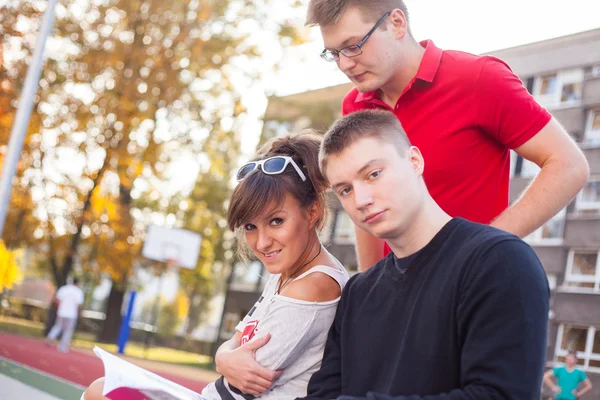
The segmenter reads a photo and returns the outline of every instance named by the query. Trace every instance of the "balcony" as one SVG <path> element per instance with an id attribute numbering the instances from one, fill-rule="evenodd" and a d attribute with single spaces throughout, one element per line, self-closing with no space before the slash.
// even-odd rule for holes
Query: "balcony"
<path id="1" fill-rule="evenodd" d="M 584 153 L 588 161 L 590 168 L 591 174 L 600 174 L 600 146 L 590 147 L 586 148 L 582 145 Z"/>
<path id="2" fill-rule="evenodd" d="M 567 323 L 585 326 L 600 326 L 600 294 L 577 293 L 567 291 L 567 289 L 558 288 L 554 294 L 553 303 L 554 321 L 563 323 Z"/>
<path id="3" fill-rule="evenodd" d="M 584 114 L 584 108 L 580 107 L 569 107 L 571 108 L 556 109 L 551 111 L 553 115 L 570 134 L 572 134 L 577 141 L 581 141 L 585 130 L 585 124 L 586 120 Z"/>
<path id="4" fill-rule="evenodd" d="M 583 104 L 589 106 L 600 105 L 600 77 L 585 81 L 583 88 Z"/>
<path id="5" fill-rule="evenodd" d="M 561 275 L 564 274 L 566 262 L 567 260 L 568 250 L 562 246 L 547 246 L 530 243 L 539 258 L 547 274 Z"/>
<path id="6" fill-rule="evenodd" d="M 587 215 L 583 214 L 576 214 L 574 215 L 568 215 L 565 225 L 564 236 L 564 246 L 570 248 L 598 248 L 600 241 L 600 214 Z"/>

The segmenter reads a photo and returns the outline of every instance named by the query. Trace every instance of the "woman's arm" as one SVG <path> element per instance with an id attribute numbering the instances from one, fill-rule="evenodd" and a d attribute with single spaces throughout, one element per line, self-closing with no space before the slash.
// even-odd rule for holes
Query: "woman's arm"
<path id="1" fill-rule="evenodd" d="M 272 371 L 260 365 L 255 359 L 255 352 L 270 340 L 270 335 L 267 334 L 240 346 L 241 332 L 238 331 L 231 339 L 223 343 L 219 348 L 215 356 L 216 371 L 225 377 L 230 385 L 246 393 L 256 396 L 263 393 L 269 389 L 277 378 L 281 375 L 281 371 Z"/>

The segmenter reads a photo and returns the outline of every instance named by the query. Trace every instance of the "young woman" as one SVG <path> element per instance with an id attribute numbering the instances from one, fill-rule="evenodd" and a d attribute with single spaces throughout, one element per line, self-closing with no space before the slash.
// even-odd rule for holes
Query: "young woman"
<path id="1" fill-rule="evenodd" d="M 223 376 L 205 388 L 201 394 L 208 399 L 241 400 L 256 397 L 263 399 L 287 399 L 305 396 L 308 382 L 312 374 L 319 369 L 328 330 L 333 320 L 342 290 L 348 279 L 346 270 L 320 243 L 318 233 L 324 222 L 326 181 L 318 169 L 318 153 L 321 137 L 310 132 L 277 138 L 266 144 L 259 152 L 255 160 L 242 166 L 237 173 L 238 185 L 233 192 L 228 212 L 229 228 L 240 233 L 242 246 L 261 261 L 270 275 L 263 292 L 253 308 L 237 326 L 235 336 L 220 346 L 215 358 L 217 369 Z M 102 399 L 102 378 L 92 384 L 83 396 L 85 400 Z"/>

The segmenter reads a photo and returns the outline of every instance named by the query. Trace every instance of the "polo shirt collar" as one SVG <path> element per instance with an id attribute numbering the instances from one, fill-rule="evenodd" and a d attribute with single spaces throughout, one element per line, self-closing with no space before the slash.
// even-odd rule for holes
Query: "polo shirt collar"
<path id="1" fill-rule="evenodd" d="M 425 40 L 419 43 L 425 50 L 422 60 L 416 75 L 413 81 L 417 79 L 428 82 L 432 82 L 439 68 L 443 51 L 440 48 L 436 47 L 432 40 Z M 362 93 L 360 91 L 355 98 L 355 102 L 372 101 L 378 98 L 378 90 L 374 91 Z"/>
<path id="2" fill-rule="evenodd" d="M 425 48 L 425 50 L 419 69 L 415 78 L 418 79 L 429 82 L 433 82 L 440 65 L 442 54 L 442 50 L 434 45 L 433 40 L 426 40 L 421 42 L 420 41 L 420 45 Z"/>

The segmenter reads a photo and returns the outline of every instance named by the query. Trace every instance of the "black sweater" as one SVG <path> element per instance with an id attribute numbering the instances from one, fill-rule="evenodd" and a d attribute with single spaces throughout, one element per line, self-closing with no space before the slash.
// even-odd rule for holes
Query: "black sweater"
<path id="1" fill-rule="evenodd" d="M 539 399 L 546 348 L 550 292 L 545 273 L 534 251 L 515 235 L 455 217 L 418 254 L 404 273 L 399 272 L 392 253 L 367 271 L 351 278 L 343 292 L 334 322 L 329 333 L 321 368 L 310 380 L 307 399 L 436 400 Z"/>

